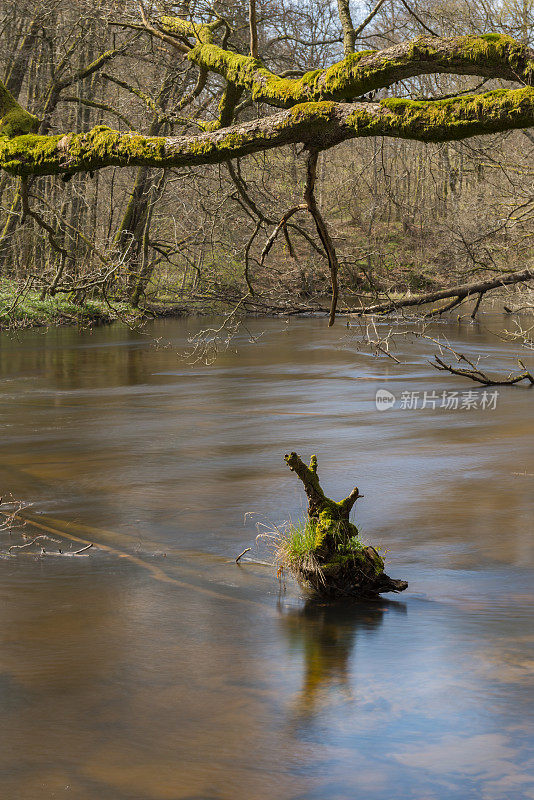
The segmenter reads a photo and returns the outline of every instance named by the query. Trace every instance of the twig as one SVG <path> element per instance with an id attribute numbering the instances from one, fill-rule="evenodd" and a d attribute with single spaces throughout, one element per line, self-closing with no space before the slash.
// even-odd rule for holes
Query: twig
<path id="1" fill-rule="evenodd" d="M 238 563 L 241 558 L 248 552 L 252 549 L 249 547 L 247 548 L 246 548 L 236 557 L 235 562 L 236 563 Z"/>
<path id="2" fill-rule="evenodd" d="M 308 209 L 307 204 L 302 203 L 286 211 L 267 240 L 260 256 L 260 265 L 263 265 L 266 257 L 271 249 L 279 232 L 285 228 L 288 220 L 296 213 L 299 211 Z"/>
<path id="3" fill-rule="evenodd" d="M 72 552 L 72 555 L 78 555 L 88 550 L 93 547 L 93 543 L 91 543 L 86 546 L 76 551 Z"/>
<path id="4" fill-rule="evenodd" d="M 45 535 L 38 535 L 32 540 L 22 545 L 11 545 L 8 550 L 8 552 L 11 552 L 11 550 L 16 549 L 23 549 L 29 547 L 34 544 L 34 543 L 40 539 L 46 539 L 50 538 Z"/>
<path id="5" fill-rule="evenodd" d="M 363 31 L 372 20 L 378 12 L 385 1 L 386 0 L 379 0 L 375 6 L 359 26 L 354 32 L 354 38 L 357 39 Z"/>
<path id="6" fill-rule="evenodd" d="M 406 9 L 429 34 L 435 37 L 437 37 L 438 34 L 425 24 L 422 20 L 405 0 L 401 0 L 402 4 Z"/>
<path id="7" fill-rule="evenodd" d="M 502 377 L 492 378 L 478 368 L 466 357 L 461 354 L 457 361 L 465 361 L 472 369 L 457 368 L 445 363 L 442 359 L 435 355 L 434 358 L 436 363 L 430 362 L 432 366 L 441 371 L 446 371 L 459 376 L 468 378 L 483 385 L 488 386 L 513 385 L 526 379 L 532 385 L 534 385 L 534 376 L 528 371 L 520 360 L 517 361 L 524 371 L 516 375 L 510 374 L 506 377 Z"/>

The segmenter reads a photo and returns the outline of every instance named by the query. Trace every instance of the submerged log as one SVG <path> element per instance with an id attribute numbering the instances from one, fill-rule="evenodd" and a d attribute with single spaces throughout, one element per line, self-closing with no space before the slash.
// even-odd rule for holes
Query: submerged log
<path id="1" fill-rule="evenodd" d="M 285 461 L 303 483 L 308 500 L 308 519 L 302 532 L 295 528 L 291 530 L 279 549 L 279 562 L 293 573 L 299 582 L 323 597 L 351 596 L 361 598 L 375 598 L 383 592 L 400 592 L 407 588 L 408 582 L 391 578 L 384 572 L 384 561 L 374 547 L 360 543 L 358 528 L 348 518 L 356 501 L 362 496 L 356 487 L 343 501 L 337 502 L 327 497 L 321 487 L 317 472 L 317 457 L 313 455 L 307 467 L 296 452 L 285 456 Z"/>

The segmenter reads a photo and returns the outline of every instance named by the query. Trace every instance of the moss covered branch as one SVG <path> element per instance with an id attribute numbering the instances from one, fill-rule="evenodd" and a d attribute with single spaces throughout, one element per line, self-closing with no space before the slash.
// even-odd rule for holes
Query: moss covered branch
<path id="1" fill-rule="evenodd" d="M 87 133 L 50 136 L 26 135 L 8 135 L 5 127 L 0 140 L 0 167 L 15 175 L 41 175 L 95 170 L 108 166 L 152 166 L 161 167 L 188 166 L 215 163 L 292 143 L 302 143 L 311 148 L 324 149 L 349 139 L 370 136 L 384 136 L 436 142 L 460 139 L 472 136 L 534 126 L 534 89 L 529 86 L 514 90 L 503 90 L 440 101 L 383 100 L 378 103 L 305 103 L 267 117 L 216 131 L 189 136 L 165 137 L 149 137 L 134 132 L 122 133 L 100 125 Z M 26 126 L 30 129 L 36 124 L 36 119 L 16 106 L 14 116 L 10 117 L 13 107 L 8 104 L 0 124 L 9 125 L 11 134 Z"/>
<path id="2" fill-rule="evenodd" d="M 198 42 L 204 44 L 212 44 L 215 31 L 220 27 L 224 25 L 224 21 L 221 17 L 210 23 L 201 23 L 172 16 L 162 16 L 159 22 L 159 27 L 165 32 L 182 40 L 194 39 Z"/>
<path id="3" fill-rule="evenodd" d="M 34 132 L 39 128 L 39 120 L 33 115 L 23 109 L 0 81 L 0 137 L 13 137 Z"/>
<path id="4" fill-rule="evenodd" d="M 296 453 L 292 452 L 291 454 L 285 455 L 284 459 L 289 467 L 299 478 L 302 482 L 308 499 L 308 515 L 310 519 L 314 519 L 319 522 L 322 514 L 326 512 L 329 519 L 335 519 L 342 528 L 335 533 L 349 538 L 353 535 L 357 535 L 357 530 L 349 521 L 349 515 L 357 499 L 362 496 L 356 486 L 344 500 L 337 502 L 326 497 L 320 485 L 318 474 L 318 463 L 316 455 L 312 455 L 308 467 Z"/>
<path id="5" fill-rule="evenodd" d="M 232 52 L 222 48 L 213 42 L 213 26 L 199 26 L 164 16 L 161 22 L 163 28 L 177 35 L 195 37 L 195 42 L 186 56 L 196 65 L 221 75 L 231 82 L 250 92 L 254 100 L 286 109 L 298 103 L 328 100 L 338 101 L 360 96 L 374 90 L 389 86 L 401 80 L 421 75 L 443 73 L 501 79 L 532 85 L 534 71 L 534 50 L 508 36 L 499 34 L 470 35 L 447 38 L 425 36 L 378 51 L 370 50 L 347 54 L 343 60 L 327 68 L 310 71 L 299 78 L 282 78 L 271 71 L 257 58 Z"/>

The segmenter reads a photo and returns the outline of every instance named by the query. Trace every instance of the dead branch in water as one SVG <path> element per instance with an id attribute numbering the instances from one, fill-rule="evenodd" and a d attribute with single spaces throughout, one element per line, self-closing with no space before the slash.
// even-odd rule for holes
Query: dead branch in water
<path id="1" fill-rule="evenodd" d="M 78 555 L 85 552 L 86 551 L 93 547 L 93 543 L 90 543 L 82 548 L 67 555 Z"/>
<path id="2" fill-rule="evenodd" d="M 19 549 L 24 549 L 32 545 L 36 542 L 41 539 L 49 539 L 48 535 L 42 534 L 37 536 L 32 540 L 21 545 L 11 545 L 8 550 L 9 554 L 12 550 Z"/>
<path id="3" fill-rule="evenodd" d="M 11 534 L 11 532 L 15 526 L 22 527 L 27 523 L 21 519 L 19 515 L 22 510 L 27 507 L 22 501 L 17 501 L 10 495 L 11 499 L 6 501 L 3 497 L 0 497 L 0 514 L 4 518 L 0 520 L 0 532 L 7 531 Z M 12 508 L 2 508 L 2 506 L 9 506 Z"/>
<path id="4" fill-rule="evenodd" d="M 0 531 L 8 531 L 10 536 L 15 527 L 19 528 L 23 528 L 27 525 L 35 525 L 34 521 L 25 519 L 22 513 L 27 506 L 21 501 L 16 501 L 12 499 L 8 502 L 4 502 L 2 497 L 0 497 L 0 507 L 8 505 L 14 507 L 9 509 L 0 509 L 0 513 L 4 518 L 0 523 Z M 62 540 L 54 538 L 47 534 L 39 534 L 31 538 L 23 532 L 21 532 L 22 538 L 26 540 L 21 544 L 12 544 L 3 555 L 11 555 L 15 551 L 25 550 L 38 542 L 45 540 L 56 544 L 60 544 Z M 93 547 L 93 543 L 86 543 L 84 546 L 75 551 L 63 552 L 59 546 L 57 552 L 53 552 L 47 551 L 43 545 L 41 545 L 40 555 L 59 556 L 65 557 L 81 555 Z"/>
<path id="5" fill-rule="evenodd" d="M 470 368 L 458 368 L 446 363 L 437 355 L 434 356 L 435 361 L 429 363 L 440 371 L 446 371 L 452 374 L 467 378 L 486 386 L 514 385 L 525 380 L 534 386 L 534 376 L 525 367 L 522 361 L 518 359 L 519 364 L 523 370 L 521 373 L 515 375 L 511 373 L 505 377 L 499 377 L 493 378 L 483 371 L 475 364 L 464 355 L 460 354 L 457 357 L 459 362 L 464 362 L 468 364 Z"/>
<path id="6" fill-rule="evenodd" d="M 239 563 L 240 559 L 248 552 L 252 549 L 250 547 L 246 547 L 237 557 L 236 556 L 235 563 Z"/>

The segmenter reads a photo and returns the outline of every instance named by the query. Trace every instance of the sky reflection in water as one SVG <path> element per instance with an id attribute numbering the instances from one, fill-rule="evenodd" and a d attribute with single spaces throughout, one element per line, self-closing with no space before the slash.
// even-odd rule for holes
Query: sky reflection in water
<path id="1" fill-rule="evenodd" d="M 0 357 L 2 428 L 0 476 L 2 489 L 35 504 L 32 510 L 57 528 L 110 547 L 79 559 L 1 559 L 0 618 L 0 795 L 25 800 L 70 796 L 80 800 L 391 800 L 493 800 L 533 798 L 532 750 L 532 526 L 534 465 L 532 395 L 527 389 L 502 390 L 496 411 L 375 410 L 377 387 L 395 392 L 466 388 L 421 364 L 413 347 L 405 346 L 406 366 L 399 367 L 358 354 L 342 328 L 329 332 L 321 321 L 252 321 L 254 332 L 265 331 L 257 346 L 242 342 L 238 354 L 226 353 L 212 367 L 188 366 L 176 353 L 202 321 L 157 322 L 152 331 L 174 342 L 175 348 L 153 350 L 149 338 L 117 327 L 81 333 L 74 331 L 28 332 L 2 342 Z M 356 482 L 365 496 L 356 510 L 363 537 L 386 548 L 390 575 L 409 579 L 411 588 L 399 598 L 349 607 L 308 604 L 291 582 L 280 588 L 270 567 L 230 560 L 255 538 L 254 522 L 242 523 L 246 511 L 275 522 L 303 513 L 303 496 L 281 459 L 290 450 L 318 454 L 321 480 L 331 496 L 344 497 Z M 504 364 L 507 345 L 492 345 L 483 328 L 440 327 L 467 352 L 487 352 Z"/>

